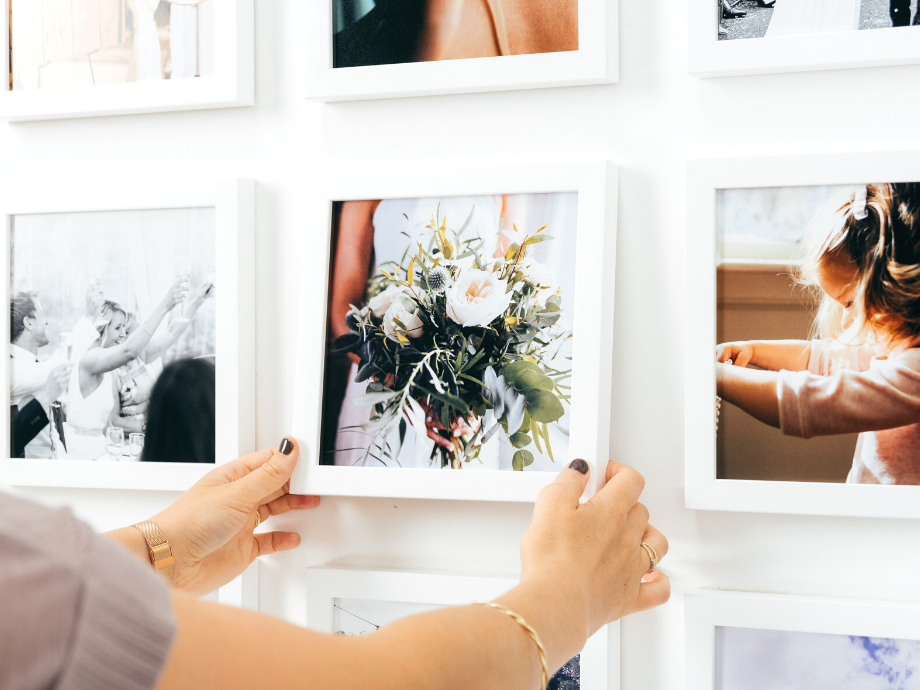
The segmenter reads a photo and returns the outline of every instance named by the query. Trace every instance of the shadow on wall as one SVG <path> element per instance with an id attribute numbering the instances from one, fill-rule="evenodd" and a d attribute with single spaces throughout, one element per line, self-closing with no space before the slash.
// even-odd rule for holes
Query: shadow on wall
<path id="1" fill-rule="evenodd" d="M 808 440 L 784 435 L 781 431 L 760 422 L 723 400 L 717 439 L 717 476 L 722 479 L 828 482 L 844 483 L 851 465 L 857 438 L 856 434 L 812 438 Z M 717 313 L 717 342 L 768 339 L 807 339 L 812 321 L 808 295 L 794 287 L 789 269 L 774 265 L 760 266 L 721 266 L 717 273 L 718 306 Z"/>

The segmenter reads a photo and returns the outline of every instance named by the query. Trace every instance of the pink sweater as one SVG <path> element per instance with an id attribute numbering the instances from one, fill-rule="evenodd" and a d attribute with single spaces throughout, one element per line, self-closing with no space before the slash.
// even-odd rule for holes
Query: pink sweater
<path id="1" fill-rule="evenodd" d="M 830 341 L 812 340 L 807 372 L 779 371 L 777 387 L 781 431 L 785 434 L 806 438 L 817 436 L 860 432 L 852 467 L 846 483 L 920 484 L 920 348 L 915 347 L 887 357 L 876 357 L 873 347 L 846 348 L 848 360 L 841 365 L 833 360 L 832 353 L 843 347 Z"/>

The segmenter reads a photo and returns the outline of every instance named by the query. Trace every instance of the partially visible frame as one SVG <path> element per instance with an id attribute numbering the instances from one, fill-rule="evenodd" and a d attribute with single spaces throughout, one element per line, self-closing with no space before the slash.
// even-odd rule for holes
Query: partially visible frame
<path id="1" fill-rule="evenodd" d="M 698 77 L 711 77 L 897 65 L 920 63 L 920 27 L 904 27 L 831 33 L 821 33 L 718 41 L 718 28 L 720 7 L 715 0 L 687 0 L 688 25 L 688 74 Z"/>
<path id="2" fill-rule="evenodd" d="M 696 160 L 688 162 L 686 269 L 685 414 L 685 501 L 688 508 L 709 510 L 877 517 L 920 518 L 920 486 L 906 486 L 718 479 L 717 475 L 715 411 L 716 381 L 715 355 L 717 302 L 716 285 L 717 239 L 716 216 L 716 194 L 721 189 L 850 184 L 878 181 L 905 182 L 920 180 L 920 152 L 862 152 L 858 153 L 729 159 Z"/>
<path id="3" fill-rule="evenodd" d="M 194 78 L 16 91 L 9 90 L 8 77 L 10 70 L 10 0 L 0 0 L 0 62 L 4 76 L 0 91 L 0 120 L 23 121 L 204 109 L 254 105 L 254 0 L 210 0 L 215 3 L 215 76 Z"/>
<path id="4" fill-rule="evenodd" d="M 333 0 L 322 0 L 313 21 L 306 26 L 304 44 L 308 49 L 305 65 L 307 72 L 307 98 L 323 101 L 363 100 L 385 98 L 613 83 L 619 81 L 618 40 L 618 0 L 578 0 L 578 51 L 560 52 L 338 68 L 333 67 Z"/>
<path id="5" fill-rule="evenodd" d="M 894 602 L 881 602 L 710 590 L 701 590 L 685 595 L 686 690 L 716 690 L 716 646 L 715 627 L 731 627 L 914 640 L 920 640 L 920 605 Z"/>
<path id="6" fill-rule="evenodd" d="M 479 601 L 491 601 L 519 584 L 516 579 L 508 578 L 451 575 L 413 571 L 379 570 L 351 567 L 318 566 L 307 569 L 307 628 L 330 634 L 334 632 L 334 600 L 343 598 L 450 606 L 466 605 Z M 619 621 L 603 627 L 590 638 L 581 652 L 580 663 L 581 675 L 580 690 L 619 690 Z"/>
<path id="7" fill-rule="evenodd" d="M 188 463 L 101 462 L 74 460 L 15 459 L 9 458 L 9 415 L 0 426 L 0 485 L 184 491 L 218 465 L 255 451 L 255 355 L 254 206 L 255 184 L 251 179 L 222 182 L 192 182 L 188 184 L 153 182 L 148 184 L 108 181 L 104 184 L 73 184 L 49 194 L 43 186 L 8 188 L 0 205 L 0 261 L 9 277 L 11 219 L 17 215 L 213 207 L 215 211 L 217 311 L 216 327 L 219 357 L 216 382 L 216 464 Z M 0 366 L 0 399 L 8 411 L 10 404 L 10 367 Z M 0 290 L 5 304 L 10 300 L 10 278 L 5 279 Z M 4 343 L 10 343 L 10 323 L 4 319 L 0 334 Z"/>
<path id="8" fill-rule="evenodd" d="M 556 460 L 562 467 L 573 458 L 584 458 L 592 467 L 592 476 L 584 497 L 588 498 L 605 482 L 604 470 L 609 450 L 618 169 L 608 160 L 582 163 L 543 163 L 529 166 L 433 167 L 421 165 L 410 168 L 367 168 L 330 171 L 325 189 L 320 190 L 308 209 L 310 249 L 302 252 L 302 277 L 295 389 L 293 432 L 300 442 L 301 458 L 291 479 L 291 492 L 307 494 L 533 502 L 540 490 L 555 479 L 556 472 L 475 471 L 331 466 L 319 464 L 322 415 L 323 372 L 326 343 L 326 315 L 332 207 L 334 201 L 552 192 L 578 192 L 575 299 L 572 404 L 569 457 Z"/>
<path id="9" fill-rule="evenodd" d="M 217 600 L 219 604 L 252 610 L 259 610 L 259 563 L 258 558 L 242 573 L 232 581 L 217 590 Z"/>

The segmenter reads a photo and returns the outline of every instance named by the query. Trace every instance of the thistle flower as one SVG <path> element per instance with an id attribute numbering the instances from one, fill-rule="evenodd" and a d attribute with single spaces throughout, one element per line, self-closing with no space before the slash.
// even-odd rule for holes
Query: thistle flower
<path id="1" fill-rule="evenodd" d="M 451 280 L 450 273 L 446 267 L 442 266 L 436 266 L 427 276 L 427 283 L 430 292 L 434 294 L 441 294 L 449 287 Z"/>

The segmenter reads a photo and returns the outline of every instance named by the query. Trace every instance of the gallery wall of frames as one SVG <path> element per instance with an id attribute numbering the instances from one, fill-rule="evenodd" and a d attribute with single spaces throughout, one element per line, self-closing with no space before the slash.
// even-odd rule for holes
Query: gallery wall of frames
<path id="1" fill-rule="evenodd" d="M 209 469 L 293 433 L 302 447 L 291 490 L 322 495 L 320 509 L 271 519 L 304 535 L 300 549 L 263 559 L 211 597 L 329 633 L 359 635 L 409 614 L 492 598 L 516 583 L 519 547 L 537 495 L 572 458 L 583 457 L 592 469 L 586 500 L 602 488 L 607 459 L 627 463 L 644 474 L 651 522 L 669 538 L 670 603 L 602 628 L 550 683 L 563 690 L 764 690 L 775 688 L 910 689 L 920 652 L 920 584 L 920 361 L 911 267 L 920 263 L 920 12 L 917 0 L 688 0 L 680 5 L 616 0 L 546 1 L 535 14 L 508 0 L 458 3 L 452 21 L 418 2 L 379 0 L 0 0 L 0 53 L 8 74 L 0 94 L 0 257 L 8 272 L 10 365 L 0 376 L 10 398 L 11 420 L 1 426 L 0 486 L 43 502 L 68 506 L 99 531 L 132 524 L 161 510 Z M 195 435 L 208 440 L 193 459 L 156 442 L 155 423 L 156 391 L 156 382 L 179 375 L 206 416 L 183 415 Z M 104 368 L 100 350 L 118 347 L 140 327 L 153 329 L 142 356 Z M 50 395 L 49 424 L 26 440 L 18 412 Z"/>

